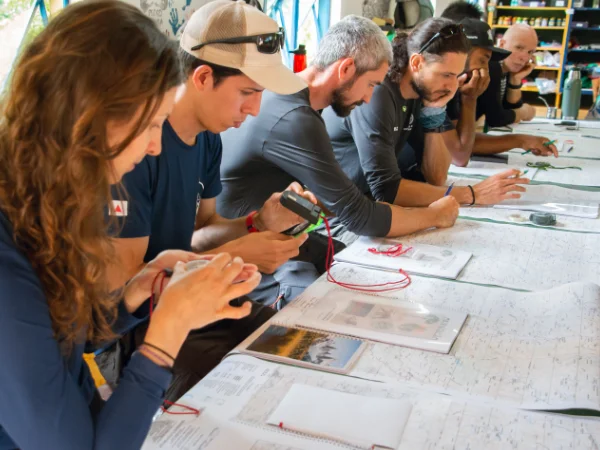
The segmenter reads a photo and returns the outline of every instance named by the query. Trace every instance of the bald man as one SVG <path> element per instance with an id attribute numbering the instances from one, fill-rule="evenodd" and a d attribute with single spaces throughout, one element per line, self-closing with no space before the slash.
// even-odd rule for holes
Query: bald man
<path id="1" fill-rule="evenodd" d="M 486 91 L 480 96 L 477 106 L 477 117 L 486 115 L 486 121 L 490 127 L 500 127 L 526 120 L 531 120 L 535 115 L 535 109 L 530 105 L 523 103 L 521 94 L 522 80 L 530 74 L 535 67 L 533 55 L 538 45 L 538 39 L 535 30 L 526 24 L 515 24 L 508 29 L 499 43 L 500 47 L 512 53 L 500 63 L 490 62 L 489 68 L 490 74 L 490 83 Z"/>

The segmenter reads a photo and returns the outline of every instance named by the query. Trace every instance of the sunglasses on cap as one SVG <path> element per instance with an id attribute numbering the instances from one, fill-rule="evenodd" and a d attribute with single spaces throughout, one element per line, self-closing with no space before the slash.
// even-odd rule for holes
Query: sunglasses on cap
<path id="1" fill-rule="evenodd" d="M 441 39 L 445 39 L 450 37 L 454 35 L 464 34 L 464 30 L 463 25 L 459 24 L 451 24 L 446 26 L 445 26 L 438 32 L 432 36 L 427 43 L 422 46 L 418 53 L 421 54 L 428 48 L 437 40 L 441 38 Z"/>
<path id="2" fill-rule="evenodd" d="M 192 51 L 196 51 L 207 45 L 216 44 L 236 44 L 253 43 L 256 45 L 258 52 L 265 54 L 274 54 L 284 47 L 285 39 L 285 33 L 283 28 L 279 28 L 279 32 L 250 36 L 237 37 L 211 41 L 206 42 L 195 46 L 191 48 Z"/>

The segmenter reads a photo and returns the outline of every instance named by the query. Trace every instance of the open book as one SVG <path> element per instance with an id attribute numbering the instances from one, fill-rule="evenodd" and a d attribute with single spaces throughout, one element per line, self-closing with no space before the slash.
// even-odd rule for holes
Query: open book
<path id="1" fill-rule="evenodd" d="M 385 253 L 402 244 L 402 239 L 378 238 L 361 237 L 341 252 L 335 255 L 335 261 L 354 264 L 369 268 L 392 271 L 397 271 L 401 269 L 408 273 L 433 276 L 444 278 L 456 279 L 471 257 L 471 253 L 453 249 L 423 244 L 407 245 L 402 248 L 405 253 L 395 256 Z"/>

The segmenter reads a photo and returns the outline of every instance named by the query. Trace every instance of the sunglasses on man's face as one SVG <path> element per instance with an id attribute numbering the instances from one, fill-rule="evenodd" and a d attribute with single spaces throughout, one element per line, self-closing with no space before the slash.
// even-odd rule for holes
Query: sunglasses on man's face
<path id="1" fill-rule="evenodd" d="M 438 32 L 431 37 L 427 43 L 422 46 L 418 53 L 421 54 L 434 43 L 437 39 L 445 39 L 450 37 L 454 35 L 463 34 L 464 36 L 464 30 L 462 25 L 458 24 L 451 24 L 444 27 Z"/>
<path id="2" fill-rule="evenodd" d="M 200 49 L 207 45 L 216 44 L 236 44 L 253 43 L 257 46 L 257 50 L 261 53 L 266 54 L 274 54 L 284 47 L 285 39 L 285 33 L 283 28 L 279 28 L 279 32 L 250 36 L 238 37 L 225 39 L 210 41 L 197 45 L 191 48 L 192 52 Z"/>

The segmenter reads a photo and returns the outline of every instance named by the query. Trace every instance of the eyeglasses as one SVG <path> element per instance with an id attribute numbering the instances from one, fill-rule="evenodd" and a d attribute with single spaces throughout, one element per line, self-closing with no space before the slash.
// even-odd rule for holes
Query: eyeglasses
<path id="1" fill-rule="evenodd" d="M 270 33 L 252 36 L 246 36 L 210 41 L 197 45 L 191 48 L 192 51 L 200 50 L 203 46 L 214 44 L 235 44 L 252 43 L 256 44 L 258 52 L 265 54 L 274 54 L 284 47 L 285 39 L 285 32 L 283 28 L 279 28 L 279 32 L 274 33 Z"/>
<path id="2" fill-rule="evenodd" d="M 431 39 L 425 44 L 421 48 L 418 53 L 421 54 L 437 40 L 441 38 L 444 39 L 448 38 L 454 35 L 463 34 L 464 36 L 464 30 L 463 25 L 457 24 L 450 24 L 440 29 L 440 31 L 433 35 Z"/>

